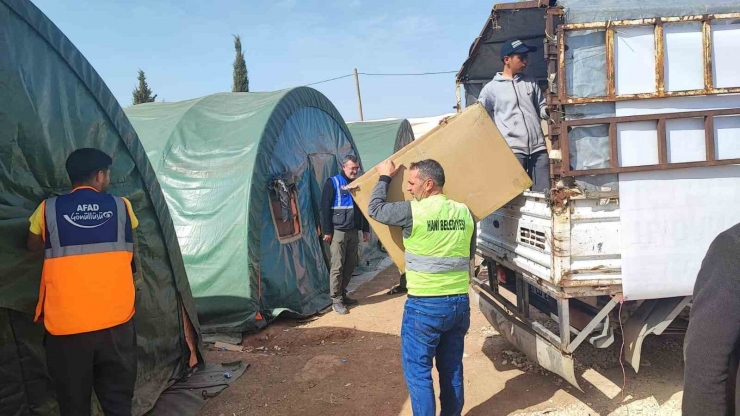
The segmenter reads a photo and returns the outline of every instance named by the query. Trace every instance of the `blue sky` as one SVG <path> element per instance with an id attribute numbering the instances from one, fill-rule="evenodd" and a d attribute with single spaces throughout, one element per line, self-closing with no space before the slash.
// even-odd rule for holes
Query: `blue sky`
<path id="1" fill-rule="evenodd" d="M 232 33 L 241 35 L 252 91 L 272 91 L 306 84 L 351 73 L 355 67 L 362 73 L 410 73 L 458 70 L 466 57 L 470 46 L 482 28 L 493 4 L 492 0 L 410 0 L 399 2 L 383 0 L 268 0 L 257 1 L 213 0 L 208 2 L 191 0 L 32 0 L 70 39 L 92 64 L 124 107 L 129 106 L 139 67 L 145 71 L 149 85 L 158 96 L 157 100 L 178 101 L 231 90 L 234 53 Z M 360 77 L 365 119 L 392 117 L 407 118 L 436 115 L 452 111 L 455 101 L 454 74 L 419 77 Z M 314 86 L 332 101 L 348 122 L 358 119 L 354 81 L 351 77 Z"/>

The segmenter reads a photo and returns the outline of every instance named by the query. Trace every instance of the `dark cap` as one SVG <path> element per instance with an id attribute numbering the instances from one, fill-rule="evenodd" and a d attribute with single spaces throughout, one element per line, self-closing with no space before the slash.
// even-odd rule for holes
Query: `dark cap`
<path id="1" fill-rule="evenodd" d="M 535 47 L 528 46 L 518 39 L 512 39 L 503 43 L 501 49 L 501 58 L 502 60 L 507 56 L 514 54 L 522 54 L 535 51 L 538 49 Z"/>

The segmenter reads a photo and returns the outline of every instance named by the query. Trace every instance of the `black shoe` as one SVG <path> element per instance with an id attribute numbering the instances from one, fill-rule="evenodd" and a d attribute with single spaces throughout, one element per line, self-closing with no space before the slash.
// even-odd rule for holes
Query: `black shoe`
<path id="1" fill-rule="evenodd" d="M 387 292 L 387 295 L 391 295 L 403 293 L 407 293 L 408 291 L 406 287 L 399 285 L 394 287 Z"/>
<path id="2" fill-rule="evenodd" d="M 343 299 L 343 303 L 346 305 L 358 305 L 359 303 L 359 301 L 355 299 L 350 298 L 345 296 Z"/>
<path id="3" fill-rule="evenodd" d="M 341 303 L 335 303 L 332 305 L 332 309 L 337 313 L 341 315 L 345 315 L 349 313 L 349 312 L 345 305 Z"/>

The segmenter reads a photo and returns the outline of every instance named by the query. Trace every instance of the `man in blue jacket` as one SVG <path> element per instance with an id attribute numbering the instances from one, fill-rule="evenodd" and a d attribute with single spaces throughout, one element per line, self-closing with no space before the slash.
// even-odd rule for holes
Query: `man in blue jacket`
<path id="1" fill-rule="evenodd" d="M 354 202 L 348 188 L 349 184 L 357 178 L 360 166 L 358 158 L 353 155 L 348 155 L 343 159 L 341 172 L 326 181 L 322 190 L 321 209 L 322 240 L 330 245 L 331 258 L 330 271 L 330 294 L 335 312 L 342 315 L 348 314 L 347 305 L 356 305 L 358 300 L 347 297 L 347 288 L 358 260 L 359 232 L 362 232 L 364 242 L 368 243 L 370 235 L 369 224 L 358 207 Z"/>
<path id="2" fill-rule="evenodd" d="M 504 65 L 503 72 L 499 72 L 482 90 L 479 96 L 479 101 L 487 110 L 499 130 L 522 165 L 533 181 L 532 191 L 542 192 L 550 188 L 549 159 L 541 126 L 540 119 L 548 119 L 549 115 L 544 95 L 534 79 L 523 74 L 528 62 L 528 53 L 538 49 L 526 45 L 518 39 L 514 39 L 502 44 L 501 57 Z"/>

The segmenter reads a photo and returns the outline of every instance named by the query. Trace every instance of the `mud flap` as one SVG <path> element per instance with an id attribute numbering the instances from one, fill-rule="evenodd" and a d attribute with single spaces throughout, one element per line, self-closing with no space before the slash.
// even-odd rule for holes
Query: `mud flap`
<path id="1" fill-rule="evenodd" d="M 560 349 L 536 333 L 525 324 L 519 321 L 494 300 L 484 293 L 479 293 L 476 289 L 471 289 L 471 300 L 479 305 L 480 310 L 495 329 L 519 350 L 525 354 L 529 359 L 536 362 L 544 368 L 560 376 L 582 392 L 575 375 L 575 364 L 571 355 L 562 353 Z"/>
<path id="2" fill-rule="evenodd" d="M 660 335 L 671 323 L 682 310 L 687 306 L 692 297 L 688 296 L 686 297 L 677 297 L 645 300 L 624 324 L 623 333 L 625 344 L 625 357 L 630 364 L 634 368 L 635 372 L 639 372 L 641 355 L 641 350 L 644 339 L 651 334 Z"/>

